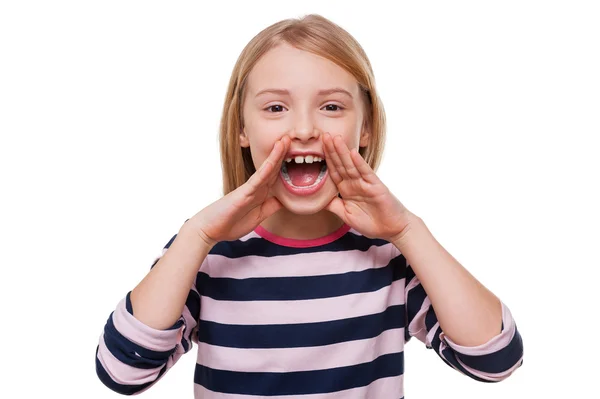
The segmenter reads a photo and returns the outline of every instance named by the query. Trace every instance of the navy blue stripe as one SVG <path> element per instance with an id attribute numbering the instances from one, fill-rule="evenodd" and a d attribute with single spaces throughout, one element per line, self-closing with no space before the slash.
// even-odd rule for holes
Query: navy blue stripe
<path id="1" fill-rule="evenodd" d="M 143 384 L 135 385 L 126 385 L 120 384 L 111 379 L 110 375 L 107 372 L 102 365 L 98 357 L 99 345 L 96 351 L 96 372 L 98 377 L 103 384 L 111 390 L 120 394 L 127 395 L 133 395 L 141 391 L 157 381 L 158 381 L 167 369 L 165 365 L 160 371 L 157 376 L 155 380 Z"/>
<path id="2" fill-rule="evenodd" d="M 409 291 L 406 299 L 407 311 L 406 317 L 407 319 L 406 324 L 408 327 L 421 308 L 424 301 L 427 295 L 420 282 L 418 285 L 414 287 Z M 405 286 L 407 287 L 416 276 L 412 268 L 408 264 L 405 258 L 405 265 L 406 269 L 405 274 Z M 411 336 L 407 327 L 405 330 L 405 341 L 407 342 L 410 340 Z"/>
<path id="3" fill-rule="evenodd" d="M 183 347 L 185 353 L 187 353 L 189 351 L 190 347 L 189 347 L 187 339 L 186 340 L 187 327 L 184 327 L 182 339 L 181 337 L 181 344 Z"/>
<path id="4" fill-rule="evenodd" d="M 111 312 L 104 329 L 104 339 L 107 347 L 111 354 L 117 358 L 121 362 L 136 368 L 147 369 L 158 367 L 166 363 L 170 355 L 174 354 L 175 348 L 169 351 L 154 351 L 143 347 L 129 340 L 116 329 L 113 322 L 113 316 L 114 312 Z"/>
<path id="5" fill-rule="evenodd" d="M 408 263 L 408 259 L 407 261 L 404 257 L 405 263 L 405 288 L 406 288 L 415 276 L 415 274 L 412 268 Z M 406 325 L 407 327 L 404 332 L 405 338 L 405 342 L 409 342 L 412 337 L 410 334 L 408 327 L 409 323 L 409 317 L 408 312 L 407 310 L 406 319 Z M 411 321 L 414 317 L 414 314 L 410 319 Z M 405 294 L 406 296 L 406 292 L 405 290 Z M 412 303 L 411 306 L 412 308 Z"/>
<path id="6" fill-rule="evenodd" d="M 485 382 L 485 381 L 473 375 L 467 371 L 461 366 L 457 362 L 451 349 L 446 349 L 443 351 L 445 358 L 440 354 L 440 349 L 441 341 L 439 336 L 442 331 L 440 326 L 438 326 L 437 331 L 432 340 L 431 346 L 440 359 L 441 359 L 450 367 L 456 370 L 459 370 L 463 372 L 468 376 L 476 380 L 480 381 Z"/>
<path id="7" fill-rule="evenodd" d="M 157 258 L 152 264 L 150 268 L 151 269 L 157 264 L 160 259 L 161 258 Z"/>
<path id="8" fill-rule="evenodd" d="M 200 297 L 198 293 L 194 290 L 190 290 L 186 301 L 186 305 L 191 315 L 197 323 L 199 319 L 200 311 Z M 191 337 L 188 337 L 188 328 L 187 324 L 184 328 L 181 341 L 185 353 L 187 353 L 191 348 L 189 340 L 191 341 Z"/>
<path id="9" fill-rule="evenodd" d="M 356 365 L 319 370 L 292 372 L 238 372 L 212 369 L 197 363 L 194 378 L 194 382 L 212 391 L 235 394 L 274 396 L 279 395 L 296 395 L 326 393 L 334 392 L 366 386 L 380 378 L 399 376 L 404 373 L 404 359 L 403 352 L 383 355 L 371 362 Z"/>
<path id="10" fill-rule="evenodd" d="M 198 320 L 199 319 L 200 311 L 200 295 L 194 290 L 190 290 L 185 304 L 194 320 Z"/>
<path id="11" fill-rule="evenodd" d="M 517 329 L 509 345 L 496 352 L 490 354 L 477 356 L 467 355 L 458 352 L 457 355 L 464 364 L 474 369 L 488 373 L 500 373 L 509 369 L 515 365 L 523 355 L 523 341 Z"/>
<path id="12" fill-rule="evenodd" d="M 190 290 L 186 301 L 186 305 L 191 315 L 197 323 L 199 319 L 200 313 L 200 297 L 198 293 L 194 290 Z M 188 326 L 185 326 L 183 331 L 181 343 L 186 354 L 191 348 L 191 337 L 188 337 Z"/>
<path id="13" fill-rule="evenodd" d="M 286 255 L 292 255 L 301 253 L 324 252 L 337 252 L 348 251 L 348 247 L 354 250 L 366 251 L 373 246 L 382 246 L 390 243 L 388 241 L 380 239 L 373 239 L 348 232 L 345 235 L 330 243 L 318 246 L 305 248 L 288 247 L 279 245 L 271 242 L 261 237 L 251 238 L 245 241 L 236 240 L 232 241 L 222 241 L 213 246 L 209 253 L 224 256 L 230 258 L 237 258 L 251 255 L 268 257 Z"/>
<path id="14" fill-rule="evenodd" d="M 247 325 L 232 325 L 200 320 L 198 335 L 199 341 L 213 345 L 240 348 L 279 348 L 308 347 L 333 344 L 341 342 L 371 338 L 379 335 L 386 330 L 404 327 L 404 305 L 389 306 L 384 312 L 376 314 L 345 319 L 322 322 L 295 324 Z"/>
<path id="15" fill-rule="evenodd" d="M 406 283 L 407 287 L 408 285 L 416 275 L 415 275 L 414 271 L 410 265 L 409 265 L 407 260 L 405 258 L 406 277 Z"/>
<path id="16" fill-rule="evenodd" d="M 444 358 L 440 353 L 440 349 L 441 341 L 439 337 L 442 331 L 441 327 L 438 325 L 437 331 L 432 340 L 432 344 L 431 346 L 439 357 L 450 367 L 451 367 L 462 372 L 466 375 L 475 380 L 482 382 L 491 382 L 478 377 L 467 371 L 464 367 L 459 364 L 455 356 L 455 353 L 452 348 L 446 347 L 443 352 Z"/>
<path id="17" fill-rule="evenodd" d="M 174 234 L 170 240 L 165 245 L 163 249 L 165 249 L 166 247 L 166 249 L 170 248 L 170 247 L 174 241 L 177 236 L 177 234 Z"/>
<path id="18" fill-rule="evenodd" d="M 489 380 L 483 379 L 471 373 L 464 368 L 458 361 L 456 357 L 456 352 L 448 346 L 443 350 L 443 354 L 446 358 L 452 365 L 455 368 L 459 370 L 471 378 L 477 381 L 482 382 L 496 382 Z"/>
<path id="19" fill-rule="evenodd" d="M 134 312 L 133 311 L 132 305 L 130 297 L 131 291 L 129 291 L 126 296 L 126 304 L 125 302 L 127 312 L 131 315 L 133 316 Z"/>
<path id="20" fill-rule="evenodd" d="M 408 292 L 406 300 L 407 310 L 408 325 L 412 322 L 414 318 L 421 308 L 427 296 L 426 292 L 421 284 L 419 284 L 412 288 Z"/>
<path id="21" fill-rule="evenodd" d="M 435 325 L 438 321 L 433 306 L 430 304 L 425 317 L 425 326 L 427 331 L 430 331 Z"/>
<path id="22" fill-rule="evenodd" d="M 328 275 L 314 276 L 284 277 L 252 278 L 241 279 L 227 278 L 213 278 L 202 271 L 197 274 L 196 287 L 201 295 L 218 300 L 241 301 L 271 300 L 275 301 L 317 299 L 367 292 L 373 292 L 389 285 L 393 282 L 404 277 L 403 261 L 398 257 L 390 260 L 387 266 L 379 268 L 369 268 L 362 271 Z"/>

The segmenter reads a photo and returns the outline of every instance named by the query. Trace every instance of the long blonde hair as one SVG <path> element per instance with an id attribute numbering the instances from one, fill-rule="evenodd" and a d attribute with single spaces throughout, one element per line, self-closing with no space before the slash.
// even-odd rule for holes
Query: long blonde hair
<path id="1" fill-rule="evenodd" d="M 359 147 L 359 152 L 375 172 L 379 165 L 384 148 L 386 123 L 384 108 L 376 91 L 374 76 L 370 62 L 362 47 L 347 31 L 324 17 L 315 14 L 311 14 L 298 19 L 286 19 L 269 26 L 256 35 L 246 46 L 241 53 L 234 67 L 229 83 L 224 103 L 220 125 L 220 151 L 222 167 L 223 189 L 224 196 L 245 183 L 255 171 L 249 147 L 241 147 L 239 139 L 243 126 L 242 108 L 247 78 L 251 70 L 262 55 L 279 43 L 285 42 L 301 50 L 308 51 L 329 60 L 348 71 L 357 81 L 363 94 L 366 107 L 365 123 L 370 133 L 370 141 L 367 147 Z"/>

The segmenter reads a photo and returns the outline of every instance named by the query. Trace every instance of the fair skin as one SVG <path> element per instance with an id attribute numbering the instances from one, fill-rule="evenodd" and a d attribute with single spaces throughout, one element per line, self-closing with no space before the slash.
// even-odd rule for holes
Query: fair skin
<path id="1" fill-rule="evenodd" d="M 291 138 L 290 149 L 313 150 L 324 153 L 330 175 L 321 191 L 307 197 L 296 197 L 288 193 L 279 179 L 269 190 L 284 207 L 260 223 L 264 228 L 283 237 L 305 239 L 316 238 L 332 232 L 344 222 L 368 237 L 384 239 L 394 244 L 406 258 L 428 294 L 442 328 L 447 336 L 459 345 L 474 346 L 483 344 L 500 332 L 501 310 L 499 299 L 469 273 L 433 236 L 422 220 L 404 207 L 357 152 L 357 147 L 368 145 L 368 132 L 363 129 L 363 105 L 360 101 L 358 84 L 344 69 L 325 59 L 286 45 L 281 45 L 264 55 L 250 74 L 248 90 L 243 109 L 245 125 L 240 137 L 242 146 L 251 146 L 255 166 L 260 167 L 267 157 L 276 141 L 287 135 Z M 350 91 L 351 97 L 340 95 L 318 95 L 319 90 L 340 87 Z M 284 89 L 290 93 L 257 95 L 260 91 L 271 88 Z M 343 111 L 330 111 L 329 103 L 347 106 Z M 338 191 L 343 199 L 337 198 Z"/>
<path id="2" fill-rule="evenodd" d="M 327 132 L 341 137 L 349 148 L 368 146 L 369 133 L 364 127 L 364 104 L 357 81 L 345 70 L 331 61 L 306 51 L 300 50 L 286 43 L 282 43 L 264 54 L 249 74 L 242 110 L 244 125 L 240 137 L 241 147 L 251 147 L 254 166 L 258 169 L 267 158 L 275 142 L 285 136 L 290 138 L 289 150 L 314 151 L 324 154 L 323 134 Z M 288 192 L 278 178 L 269 193 L 280 201 L 283 208 L 259 224 L 268 231 L 279 236 L 296 239 L 311 239 L 321 237 L 331 233 L 343 225 L 342 219 L 325 208 L 340 191 L 328 176 L 325 185 L 317 192 L 308 196 L 298 196 Z M 348 94 L 341 92 L 319 93 L 333 88 L 344 89 Z M 288 93 L 265 91 L 270 89 L 284 90 Z"/>

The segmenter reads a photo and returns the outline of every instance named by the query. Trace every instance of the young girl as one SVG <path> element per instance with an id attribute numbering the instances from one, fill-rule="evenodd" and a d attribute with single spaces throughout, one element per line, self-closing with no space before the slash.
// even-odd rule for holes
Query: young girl
<path id="1" fill-rule="evenodd" d="M 385 114 L 375 86 L 371 65 L 361 46 L 345 30 L 319 15 L 310 15 L 299 20 L 291 19 L 278 22 L 259 33 L 243 50 L 233 70 L 222 115 L 220 143 L 225 196 L 188 219 L 166 245 L 146 276 L 118 305 L 107 321 L 96 352 L 97 377 L 112 390 L 124 394 L 136 394 L 153 386 L 195 343 L 198 347 L 194 383 L 195 398 L 236 398 L 281 397 L 398 399 L 403 397 L 404 345 L 413 336 L 435 351 L 446 364 L 476 380 L 491 382 L 503 380 L 522 364 L 523 344 L 509 309 L 455 260 L 432 236 L 422 219 L 406 209 L 375 174 L 384 145 Z"/>

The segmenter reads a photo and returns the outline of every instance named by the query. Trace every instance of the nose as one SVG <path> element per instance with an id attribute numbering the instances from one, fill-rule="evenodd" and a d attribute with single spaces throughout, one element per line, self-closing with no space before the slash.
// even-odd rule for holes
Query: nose
<path id="1" fill-rule="evenodd" d="M 312 118 L 312 115 L 307 110 L 302 112 L 297 112 L 294 119 L 294 124 L 290 136 L 292 140 L 298 140 L 303 142 L 307 142 L 314 138 L 318 140 L 320 132 L 316 127 Z"/>

